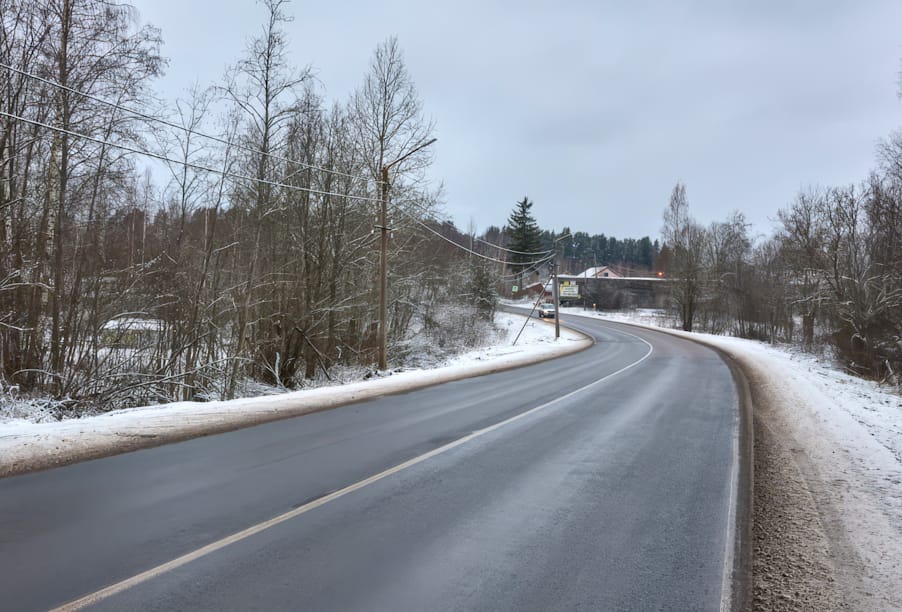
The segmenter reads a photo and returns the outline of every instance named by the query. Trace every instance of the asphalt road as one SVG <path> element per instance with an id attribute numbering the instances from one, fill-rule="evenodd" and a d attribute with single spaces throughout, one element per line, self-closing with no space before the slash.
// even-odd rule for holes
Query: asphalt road
<path id="1" fill-rule="evenodd" d="M 532 366 L 447 384 L 215 436 L 0 480 L 0 610 L 39 610 L 61 605 L 148 571 L 140 580 L 91 602 L 91 610 L 718 610 L 728 598 L 734 562 L 739 420 L 738 395 L 728 366 L 710 349 L 661 333 L 574 317 L 563 321 L 594 336 L 598 342 L 587 351 Z M 252 531 L 227 542 L 221 540 L 248 528 Z M 186 554 L 175 566 L 158 568 Z"/>

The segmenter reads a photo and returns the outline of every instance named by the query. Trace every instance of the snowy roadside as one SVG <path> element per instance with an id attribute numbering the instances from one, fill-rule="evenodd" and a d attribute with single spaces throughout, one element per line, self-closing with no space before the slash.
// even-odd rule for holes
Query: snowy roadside
<path id="1" fill-rule="evenodd" d="M 773 346 L 758 341 L 665 329 L 669 332 L 720 348 L 741 366 L 752 386 L 755 408 L 755 549 L 753 567 L 754 609 L 819 609 L 839 607 L 863 610 L 902 610 L 902 397 L 871 382 L 848 375 L 827 361 L 794 348 Z M 657 312 L 595 313 L 567 307 L 564 314 L 596 317 L 661 329 L 668 321 Z"/>
<path id="2" fill-rule="evenodd" d="M 495 325 L 503 330 L 498 343 L 457 356 L 439 367 L 421 370 L 406 370 L 383 377 L 337 386 L 321 387 L 275 395 L 224 401 L 171 403 L 119 410 L 96 416 L 53 422 L 35 422 L 26 418 L 0 420 L 0 477 L 36 470 L 230 430 L 288 417 L 297 416 L 388 394 L 404 392 L 448 381 L 510 369 L 581 350 L 591 344 L 591 340 L 576 332 L 562 328 L 560 341 L 555 341 L 553 326 L 535 319 L 530 320 L 515 347 L 511 345 L 525 320 L 522 316 L 498 312 Z"/>

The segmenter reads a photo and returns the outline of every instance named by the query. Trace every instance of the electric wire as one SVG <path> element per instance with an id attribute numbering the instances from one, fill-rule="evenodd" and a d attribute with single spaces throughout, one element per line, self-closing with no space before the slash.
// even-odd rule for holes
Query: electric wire
<path id="1" fill-rule="evenodd" d="M 461 245 L 446 237 L 416 218 L 415 222 L 438 237 L 447 242 L 470 254 L 486 260 L 502 264 L 506 264 L 508 262 L 481 254 Z"/>
<path id="2" fill-rule="evenodd" d="M 545 255 L 551 253 L 553 253 L 553 249 L 544 251 L 536 252 L 527 252 L 510 249 L 489 242 L 481 239 L 475 236 L 475 240 L 481 243 L 495 248 L 508 253 L 524 255 L 528 256 Z"/>
<path id="3" fill-rule="evenodd" d="M 336 193 L 252 177 L 242 174 L 217 169 L 193 162 L 178 160 L 156 153 L 118 143 L 114 143 L 98 138 L 44 123 L 0 110 L 0 115 L 56 132 L 136 154 L 153 158 L 163 161 L 227 177 L 250 181 L 307 193 L 339 197 L 370 202 L 382 202 L 377 198 Z M 397 207 L 395 208 L 408 216 L 416 223 L 420 225 L 433 234 L 468 253 L 486 260 L 503 264 L 512 263 L 506 261 L 481 254 L 455 242 L 441 234 L 406 211 Z M 552 259 L 554 255 L 531 262 L 520 262 L 520 265 L 537 266 Z"/>
<path id="4" fill-rule="evenodd" d="M 379 203 L 382 199 L 366 196 L 360 196 L 320 190 L 263 179 L 229 171 L 212 168 L 198 163 L 173 159 L 164 155 L 108 141 L 16 115 L 0 109 L 0 115 L 46 129 L 71 136 L 140 155 L 214 174 L 296 191 L 318 195 L 341 197 L 354 200 Z"/>
<path id="5" fill-rule="evenodd" d="M 443 235 L 422 221 L 401 208 L 396 209 L 411 218 L 414 222 L 418 224 L 428 231 L 445 241 L 462 250 L 470 254 L 492 262 L 504 264 L 509 264 L 509 262 L 485 255 L 472 250 L 465 246 L 458 243 Z M 540 263 L 542 260 L 534 262 L 522 262 L 525 264 L 533 264 Z"/>
<path id="6" fill-rule="evenodd" d="M 312 194 L 332 196 L 370 202 L 381 202 L 378 198 L 337 193 L 298 186 L 253 177 L 229 171 L 215 169 L 195 162 L 174 159 L 164 155 L 118 143 L 114 143 L 98 138 L 44 123 L 0 110 L 0 115 L 53 131 L 162 161 L 224 176 Z M 268 153 L 215 136 L 115 103 L 0 62 L 0 67 L 45 84 L 86 98 L 141 119 L 155 122 L 229 146 L 282 161 L 309 169 L 321 171 L 348 178 L 370 180 L 365 177 L 319 167 L 271 153 Z M 497 263 L 508 264 L 509 262 L 481 254 L 451 240 L 408 213 L 403 211 L 420 225 L 440 238 L 472 255 Z M 547 255 L 554 251 L 528 252 L 511 249 L 474 237 L 476 241 L 504 252 L 532 256 Z M 532 262 L 522 262 L 522 265 L 537 266 L 552 259 L 554 255 Z M 418 204 L 412 203 L 429 214 L 433 213 Z"/>
<path id="7" fill-rule="evenodd" d="M 354 175 L 305 163 L 272 153 L 268 153 L 184 126 L 67 86 L 4 63 L 0 61 L 0 67 L 45 84 L 64 90 L 142 119 L 160 123 L 169 127 L 202 137 L 227 146 L 262 155 L 304 168 L 321 171 L 348 178 L 369 180 L 368 176 Z M 100 140 L 92 137 L 72 132 L 6 113 L 2 113 L 5 116 L 27 122 L 49 129 L 57 130 L 73 136 L 86 139 L 109 146 L 115 147 L 138 154 L 147 155 L 169 163 L 179 164 L 210 172 L 220 173 L 222 172 L 191 162 L 184 162 L 172 159 L 162 155 Z M 476 241 L 504 252 L 529 256 L 546 255 L 554 251 L 527 252 L 511 249 L 474 237 Z M 288 188 L 295 188 L 305 191 L 327 195 L 341 195 L 330 192 L 323 192 L 234 174 L 231 176 Z M 428 210 L 418 204 L 412 204 L 431 214 Z M 370 197 L 367 201 L 380 201 Z M 362 198 L 353 196 L 343 196 L 358 199 Z M 377 179 L 376 183 L 382 182 Z"/>
<path id="8" fill-rule="evenodd" d="M 172 128 L 184 131 L 188 134 L 194 134 L 221 144 L 238 148 L 248 152 L 262 155 L 291 164 L 298 165 L 304 168 L 321 171 L 348 178 L 363 180 L 374 180 L 369 177 L 341 172 L 305 163 L 272 153 L 268 153 L 239 143 L 234 143 L 220 137 L 203 133 L 199 131 L 119 104 L 50 80 L 4 63 L 0 61 L 0 67 L 40 82 L 86 98 L 145 120 L 157 122 Z M 375 183 L 381 183 L 381 179 L 375 179 Z"/>
<path id="9" fill-rule="evenodd" d="M 486 241 L 474 236 L 474 240 L 497 249 L 504 252 L 529 256 L 537 256 L 546 255 L 554 252 L 554 249 L 537 252 L 527 252 L 510 249 Z M 434 214 L 425 207 L 415 202 L 409 202 L 414 206 L 419 208 L 426 213 L 431 215 Z M 444 220 L 436 219 L 432 219 L 444 223 Z"/>
<path id="10" fill-rule="evenodd" d="M 511 280 L 519 278 L 524 275 L 530 274 L 534 272 L 538 272 L 541 265 L 550 262 L 554 259 L 555 255 L 553 254 L 543 259 L 536 262 L 519 272 L 516 272 L 500 276 L 498 280 Z"/>
<path id="11" fill-rule="evenodd" d="M 240 179 L 298 191 L 320 195 L 326 195 L 370 202 L 380 202 L 380 199 L 325 191 L 256 178 L 241 174 L 212 168 L 201 164 L 173 159 L 163 155 L 117 143 L 113 143 L 108 141 L 30 119 L 0 110 L 0 115 L 46 129 L 114 148 L 168 162 L 227 177 Z M 506 261 L 481 254 L 455 242 L 441 234 L 403 209 L 397 208 L 403 213 L 410 217 L 413 221 L 445 241 L 473 255 L 489 261 L 504 264 L 511 263 Z M 531 262 L 522 262 L 522 265 L 539 265 L 551 259 L 553 256 Z"/>

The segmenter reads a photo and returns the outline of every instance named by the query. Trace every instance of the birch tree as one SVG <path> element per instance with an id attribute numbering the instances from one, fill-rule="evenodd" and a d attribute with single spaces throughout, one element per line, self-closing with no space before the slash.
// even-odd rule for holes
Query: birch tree
<path id="1" fill-rule="evenodd" d="M 298 87 L 310 76 L 307 69 L 298 70 L 290 64 L 287 53 L 288 40 L 283 26 L 292 20 L 286 13 L 287 0 L 263 0 L 266 18 L 261 34 L 251 39 L 244 56 L 229 72 L 228 83 L 223 89 L 224 96 L 242 112 L 245 134 L 244 142 L 253 152 L 246 157 L 246 168 L 253 178 L 252 184 L 237 190 L 232 203 L 241 206 L 251 239 L 245 246 L 244 277 L 238 294 L 233 338 L 232 365 L 226 395 L 231 398 L 235 395 L 249 331 L 248 326 L 253 324 L 252 316 L 262 237 L 266 227 L 265 217 L 271 213 L 277 196 L 273 184 L 276 178 L 277 164 L 275 158 L 284 148 L 289 121 L 298 111 Z"/>
<path id="2" fill-rule="evenodd" d="M 393 199 L 393 209 L 376 215 L 381 232 L 388 232 L 381 225 L 400 225 L 406 221 L 397 217 L 405 214 L 411 217 L 421 216 L 423 208 L 428 210 L 435 198 L 417 188 L 416 181 L 422 179 L 422 172 L 431 160 L 429 152 L 422 147 L 432 138 L 434 124 L 424 118 L 421 101 L 405 63 L 396 37 L 390 37 L 376 48 L 363 83 L 353 94 L 349 107 L 355 147 L 375 185 L 382 187 L 373 192 L 383 206 L 389 193 Z M 389 275 L 398 278 L 418 273 L 415 269 L 405 270 L 399 267 L 393 253 L 387 252 Z M 390 330 L 403 331 L 405 325 L 398 325 L 405 318 L 389 306 L 393 322 L 382 322 Z M 377 303 L 379 278 L 373 265 L 373 304 Z M 393 294 L 388 301 L 390 305 L 400 305 L 399 296 Z M 400 286 L 396 283 L 389 283 L 387 291 L 395 291 Z M 394 240 L 395 252 L 404 241 Z M 402 238 L 402 234 L 396 230 L 394 238 Z M 394 210 L 400 211 L 399 215 L 389 216 Z M 403 236 L 408 241 L 417 234 Z M 373 264 L 379 260 L 374 256 Z"/>

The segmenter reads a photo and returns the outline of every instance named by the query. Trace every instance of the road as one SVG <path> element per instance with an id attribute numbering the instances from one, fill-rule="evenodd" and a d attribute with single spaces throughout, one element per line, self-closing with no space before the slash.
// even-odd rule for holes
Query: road
<path id="1" fill-rule="evenodd" d="M 46 610 L 88 595 L 88 609 L 109 610 L 476 610 L 631 609 L 717 610 L 729 600 L 735 562 L 739 418 L 739 398 L 728 366 L 709 348 L 654 331 L 574 317 L 561 321 L 597 338 L 591 349 L 540 364 L 392 396 L 234 432 L 0 480 L 0 609 Z"/>

